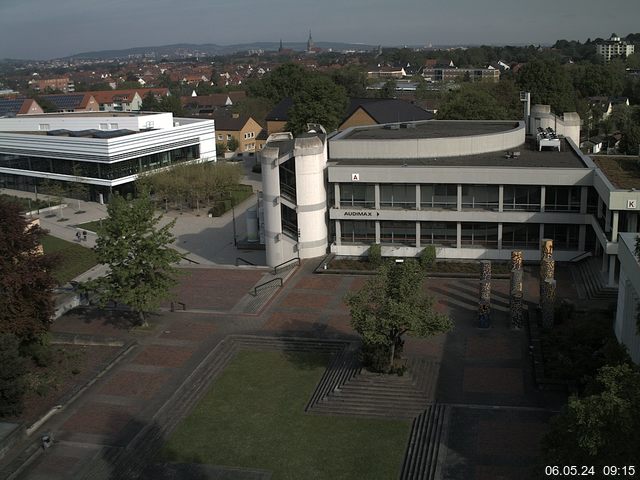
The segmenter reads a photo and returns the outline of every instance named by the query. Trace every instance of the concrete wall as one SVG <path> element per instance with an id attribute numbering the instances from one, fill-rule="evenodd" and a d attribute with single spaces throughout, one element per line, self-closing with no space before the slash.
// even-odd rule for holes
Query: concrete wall
<path id="1" fill-rule="evenodd" d="M 634 362 L 640 365 L 640 336 L 637 332 L 636 319 L 637 306 L 640 299 L 640 265 L 634 254 L 636 234 L 621 233 L 618 251 L 618 257 L 620 264 L 619 289 L 615 324 L 614 328 L 617 339 L 627 347 Z"/>
<path id="2" fill-rule="evenodd" d="M 361 139 L 339 138 L 331 140 L 331 157 L 343 159 L 356 158 L 382 159 L 397 158 L 401 159 L 418 158 L 435 158 L 470 155 L 516 149 L 525 142 L 525 124 L 521 121 L 516 128 L 501 132 L 490 134 L 440 138 L 380 139 Z"/>
<path id="3" fill-rule="evenodd" d="M 565 112 L 562 118 L 552 113 L 549 105 L 544 105 L 536 104 L 531 107 L 529 130 L 530 134 L 535 136 L 537 132 L 538 127 L 554 129 L 557 133 L 571 139 L 575 145 L 580 145 L 580 116 L 575 112 Z"/>
<path id="4" fill-rule="evenodd" d="M 146 114 L 140 115 L 110 115 L 106 112 L 98 114 L 91 112 L 78 112 L 66 114 L 47 114 L 0 119 L 0 132 L 33 132 L 42 131 L 41 125 L 48 125 L 48 130 L 65 129 L 75 131 L 90 129 L 100 130 L 101 124 L 118 124 L 118 129 L 127 129 L 136 131 L 149 127 L 157 129 L 165 129 L 173 127 L 173 115 L 169 113 Z"/>

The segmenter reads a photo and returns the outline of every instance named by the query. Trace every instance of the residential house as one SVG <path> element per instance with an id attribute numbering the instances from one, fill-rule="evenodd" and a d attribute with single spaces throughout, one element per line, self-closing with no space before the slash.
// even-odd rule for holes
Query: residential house
<path id="1" fill-rule="evenodd" d="M 68 77 L 63 77 L 59 78 L 43 79 L 38 78 L 34 78 L 29 81 L 29 87 L 37 91 L 44 92 L 47 90 L 59 90 L 65 93 L 70 92 L 74 92 L 74 84 L 72 80 Z"/>
<path id="2" fill-rule="evenodd" d="M 241 115 L 234 113 L 230 114 L 227 112 L 219 111 L 213 114 L 213 118 L 215 122 L 216 138 L 216 142 L 225 144 L 234 137 L 238 144 L 238 148 L 233 152 L 239 155 L 247 154 L 252 155 L 258 150 L 256 146 L 256 139 L 262 130 L 262 128 L 259 123 L 249 116 Z"/>
<path id="3" fill-rule="evenodd" d="M 351 127 L 382 124 L 389 123 L 401 123 L 433 119 L 434 115 L 428 112 L 416 105 L 406 101 L 397 99 L 352 98 L 344 119 L 338 128 L 341 131 Z"/>
<path id="4" fill-rule="evenodd" d="M 181 97 L 181 102 L 184 108 L 190 111 L 192 114 L 200 116 L 207 115 L 211 116 L 219 109 L 227 108 L 232 106 L 240 100 L 246 97 L 246 93 L 243 91 L 238 91 L 236 92 L 231 92 L 199 96 L 185 96 Z"/>
<path id="5" fill-rule="evenodd" d="M 0 99 L 0 117 L 7 117 L 32 114 L 40 114 L 44 113 L 43 110 L 35 100 L 26 98 L 17 98 L 13 99 Z"/>
<path id="6" fill-rule="evenodd" d="M 56 107 L 56 112 L 60 113 L 77 112 L 96 112 L 100 110 L 100 107 L 94 96 L 90 93 L 86 92 L 77 93 L 42 95 L 40 98 L 47 101 Z"/>
<path id="7" fill-rule="evenodd" d="M 149 88 L 145 89 L 141 88 L 139 89 L 117 90 L 89 92 L 95 97 L 100 107 L 100 111 L 140 111 L 143 99 L 150 93 L 158 99 L 169 95 L 169 90 L 166 88 Z"/>

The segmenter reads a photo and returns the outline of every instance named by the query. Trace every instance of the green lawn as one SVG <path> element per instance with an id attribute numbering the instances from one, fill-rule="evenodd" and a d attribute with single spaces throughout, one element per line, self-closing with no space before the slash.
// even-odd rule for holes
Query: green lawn
<path id="1" fill-rule="evenodd" d="M 325 416 L 305 414 L 303 410 L 326 366 L 329 357 L 316 354 L 286 354 L 279 352 L 242 351 L 238 354 L 190 415 L 181 423 L 165 444 L 161 454 L 164 461 L 191 462 L 271 470 L 274 480 L 351 479 L 386 480 L 398 477 L 410 429 L 410 421 Z"/>
<path id="2" fill-rule="evenodd" d="M 42 244 L 45 254 L 58 254 L 60 257 L 59 261 L 53 271 L 53 276 L 59 284 L 63 285 L 85 271 L 97 264 L 96 256 L 93 250 L 49 235 L 42 236 Z"/>
<path id="3" fill-rule="evenodd" d="M 101 220 L 95 220 L 97 221 L 92 221 L 76 225 L 74 226 L 77 228 L 82 229 L 96 233 L 97 233 L 97 230 L 101 223 Z"/>

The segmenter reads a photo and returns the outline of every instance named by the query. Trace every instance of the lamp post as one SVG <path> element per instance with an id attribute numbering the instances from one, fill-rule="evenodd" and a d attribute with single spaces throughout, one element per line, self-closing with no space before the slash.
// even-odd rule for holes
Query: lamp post
<path id="1" fill-rule="evenodd" d="M 232 194 L 231 198 L 232 210 L 233 235 L 234 243 L 234 247 L 238 248 L 237 247 L 237 236 L 236 232 L 235 211 L 235 202 Z"/>

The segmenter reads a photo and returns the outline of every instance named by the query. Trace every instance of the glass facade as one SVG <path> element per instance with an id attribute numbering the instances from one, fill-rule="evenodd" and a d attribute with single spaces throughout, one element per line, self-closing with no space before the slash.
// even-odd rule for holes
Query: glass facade
<path id="1" fill-rule="evenodd" d="M 416 188 L 415 184 L 382 184 L 380 187 L 380 208 L 416 209 Z"/>
<path id="2" fill-rule="evenodd" d="M 297 215 L 296 211 L 281 203 L 281 211 L 282 231 L 288 236 L 294 239 L 298 240 L 298 230 Z"/>
<path id="3" fill-rule="evenodd" d="M 461 236 L 461 245 L 464 247 L 474 246 L 472 247 L 481 247 L 491 249 L 497 249 L 498 243 L 498 223 L 462 223 Z"/>
<path id="4" fill-rule="evenodd" d="M 380 221 L 380 240 L 381 244 L 399 244 L 412 246 L 416 246 L 416 222 L 398 221 Z"/>
<path id="5" fill-rule="evenodd" d="M 279 165 L 280 189 L 282 196 L 294 202 L 294 204 L 297 200 L 296 185 L 296 178 L 295 157 L 294 157 Z"/>
<path id="6" fill-rule="evenodd" d="M 421 194 L 420 198 L 421 204 L 421 208 L 426 209 L 432 208 L 437 209 L 444 209 L 457 210 L 457 185 L 445 184 L 433 184 L 431 185 L 421 185 Z"/>
<path id="7" fill-rule="evenodd" d="M 138 157 L 113 163 L 93 162 L 43 157 L 28 156 L 0 153 L 0 167 L 66 175 L 77 175 L 100 179 L 112 180 L 195 159 L 199 158 L 199 145 L 178 148 L 168 151 Z"/>
<path id="8" fill-rule="evenodd" d="M 570 212 L 579 212 L 580 210 L 581 187 L 553 186 L 547 186 L 545 194 L 545 211 Z"/>
<path id="9" fill-rule="evenodd" d="M 516 224 L 508 223 L 504 223 L 502 231 L 502 249 L 509 249 L 513 248 L 522 249 L 536 249 L 539 247 L 540 239 L 540 235 L 539 224 L 535 223 Z"/>
<path id="10" fill-rule="evenodd" d="M 371 208 L 375 208 L 375 186 L 372 184 L 362 184 L 354 183 L 350 184 L 344 183 L 340 185 L 340 206 L 343 208 L 356 207 Z"/>
<path id="11" fill-rule="evenodd" d="M 561 250 L 578 250 L 579 225 L 555 224 L 544 224 L 544 237 L 552 239 L 554 242 L 554 249 Z"/>
<path id="12" fill-rule="evenodd" d="M 490 210 L 497 211 L 499 207 L 499 189 L 497 185 L 462 185 L 462 209 L 469 209 Z"/>
<path id="13" fill-rule="evenodd" d="M 341 221 L 341 242 L 348 244 L 371 244 L 375 243 L 375 221 Z"/>
<path id="14" fill-rule="evenodd" d="M 420 222 L 420 239 L 421 245 L 431 244 L 455 248 L 457 245 L 457 222 Z"/>
<path id="15" fill-rule="evenodd" d="M 540 211 L 541 189 L 539 186 L 504 185 L 503 202 L 503 209 L 506 211 Z"/>

